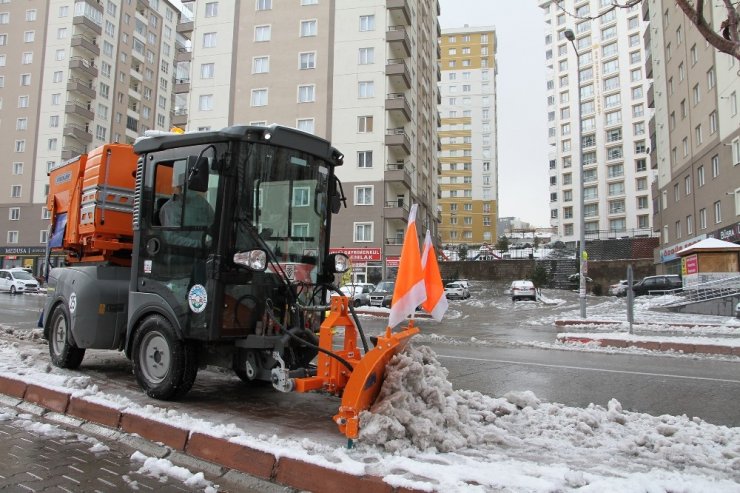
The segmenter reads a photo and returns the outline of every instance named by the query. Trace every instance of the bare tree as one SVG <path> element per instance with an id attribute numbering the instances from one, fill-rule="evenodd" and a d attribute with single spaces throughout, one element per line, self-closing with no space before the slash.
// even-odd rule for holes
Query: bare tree
<path id="1" fill-rule="evenodd" d="M 680 8 L 701 34 L 711 45 L 719 51 L 730 55 L 740 61 L 740 1 L 724 0 L 675 0 L 676 5 Z M 628 9 L 642 3 L 645 0 L 614 0 L 611 7 L 596 16 L 580 16 L 568 11 L 561 6 L 562 0 L 555 0 L 555 5 L 564 12 L 574 18 L 583 19 L 596 19 L 617 8 Z M 711 1 L 721 1 L 727 11 L 727 17 L 717 26 L 710 25 L 705 16 L 705 6 L 708 2 L 711 9 Z"/>

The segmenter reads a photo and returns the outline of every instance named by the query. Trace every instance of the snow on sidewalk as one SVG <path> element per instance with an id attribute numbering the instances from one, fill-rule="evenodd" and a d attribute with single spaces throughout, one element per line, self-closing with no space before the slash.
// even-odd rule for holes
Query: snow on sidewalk
<path id="1" fill-rule="evenodd" d="M 740 428 L 718 426 L 684 416 L 656 416 L 624 411 L 617 400 L 581 408 L 543 402 L 530 392 L 516 392 L 497 398 L 465 390 L 453 390 L 446 371 L 429 348 L 410 348 L 408 352 L 397 356 L 390 365 L 383 394 L 371 413 L 363 414 L 362 436 L 352 450 L 337 444 L 336 432 L 321 439 L 296 427 L 290 435 L 277 435 L 268 423 L 260 430 L 246 429 L 240 421 L 215 421 L 212 414 L 200 414 L 192 404 L 187 414 L 142 396 L 138 402 L 99 390 L 100 376 L 60 369 L 50 366 L 43 341 L 18 339 L 12 334 L 0 334 L 0 374 L 78 394 L 118 409 L 132 409 L 157 421 L 166 416 L 167 424 L 206 433 L 284 458 L 289 458 L 354 475 L 378 476 L 389 485 L 427 491 L 524 491 L 531 492 L 576 491 L 582 492 L 633 491 L 740 492 Z"/>

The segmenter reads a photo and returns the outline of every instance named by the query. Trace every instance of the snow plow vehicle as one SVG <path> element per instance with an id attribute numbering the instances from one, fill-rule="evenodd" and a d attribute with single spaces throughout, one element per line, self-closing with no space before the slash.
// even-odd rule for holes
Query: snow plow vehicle
<path id="1" fill-rule="evenodd" d="M 269 381 L 278 391 L 321 391 L 342 397 L 335 421 L 349 439 L 359 436 L 359 413 L 373 403 L 383 381 L 385 365 L 419 330 L 412 326 L 393 334 L 389 328 L 369 346 L 351 306 L 345 296 L 329 297 L 336 274 L 346 271 L 350 263 L 344 254 L 329 254 L 331 220 L 346 199 L 334 171 L 344 156 L 323 139 L 288 127 L 233 126 L 217 131 L 176 134 L 164 133 L 139 139 L 134 145 L 107 144 L 51 170 L 48 204 L 51 216 L 48 252 L 65 253 L 65 265 L 48 272 L 48 292 L 42 323 L 52 362 L 60 368 L 79 368 L 87 349 L 121 350 L 132 362 L 135 379 L 149 397 L 165 400 L 181 398 L 193 385 L 198 369 L 210 365 L 231 368 L 243 381 Z M 334 335 L 343 332 L 342 349 L 334 349 Z"/>

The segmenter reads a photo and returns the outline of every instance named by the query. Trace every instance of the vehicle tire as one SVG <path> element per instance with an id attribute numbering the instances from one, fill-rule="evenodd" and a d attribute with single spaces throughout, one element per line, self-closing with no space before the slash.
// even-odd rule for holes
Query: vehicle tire
<path id="1" fill-rule="evenodd" d="M 50 329 L 49 334 L 49 350 L 50 358 L 53 364 L 58 367 L 68 369 L 75 369 L 79 367 L 85 355 L 85 349 L 77 347 L 70 337 L 70 328 L 69 318 L 65 309 L 62 305 L 58 305 L 52 312 Z"/>
<path id="2" fill-rule="evenodd" d="M 15 295 L 17 291 L 16 292 L 16 288 L 13 284 L 10 288 L 10 294 Z"/>
<path id="3" fill-rule="evenodd" d="M 172 324 L 163 316 L 157 314 L 147 316 L 141 323 L 134 336 L 132 356 L 135 376 L 139 384 L 149 397 L 162 400 L 174 400 L 183 396 L 190 390 L 198 372 L 196 344 L 179 339 Z"/>
<path id="4" fill-rule="evenodd" d="M 362 301 L 360 299 L 356 299 L 353 301 L 353 305 L 355 308 L 360 307 L 363 305 Z"/>
<path id="5" fill-rule="evenodd" d="M 516 302 L 517 300 L 517 298 L 516 297 L 512 297 L 512 302 Z"/>

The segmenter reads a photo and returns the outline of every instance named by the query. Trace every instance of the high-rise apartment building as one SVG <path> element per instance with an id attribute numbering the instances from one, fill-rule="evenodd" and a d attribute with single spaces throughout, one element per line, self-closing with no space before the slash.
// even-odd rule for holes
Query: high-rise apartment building
<path id="1" fill-rule="evenodd" d="M 645 38 L 651 54 L 646 63 L 647 70 L 653 72 L 654 84 L 648 96 L 649 103 L 655 107 L 655 117 L 649 121 L 652 160 L 657 171 L 657 180 L 653 183 L 654 229 L 660 236 L 660 245 L 655 255 L 658 272 L 681 274 L 681 262 L 675 253 L 703 239 L 711 237 L 740 243 L 740 116 L 738 109 L 740 91 L 739 64 L 735 58 L 719 52 L 707 42 L 674 2 L 665 0 L 649 0 L 643 3 L 643 12 L 650 26 Z M 728 16 L 724 4 L 707 2 L 703 13 L 712 26 L 717 26 Z"/>
<path id="2" fill-rule="evenodd" d="M 643 40 L 646 25 L 639 4 L 629 9 L 615 8 L 612 0 L 565 0 L 557 3 L 550 0 L 540 0 L 546 23 L 545 31 L 547 76 L 548 137 L 551 147 L 549 165 L 551 226 L 557 227 L 557 237 L 564 242 L 577 242 L 580 236 L 580 218 L 583 213 L 586 239 L 652 235 L 652 207 L 650 188 L 654 173 L 651 167 L 648 122 L 652 112 L 647 101 L 649 82 L 645 69 L 645 51 Z M 565 37 L 566 28 L 573 31 L 575 48 Z M 584 206 L 581 211 L 581 192 Z"/>
<path id="3" fill-rule="evenodd" d="M 347 206 L 333 220 L 332 245 L 351 254 L 355 281 L 377 281 L 397 267 L 411 204 L 418 203 L 417 225 L 422 233 L 428 227 L 436 237 L 437 211 L 437 112 L 439 72 L 438 68 L 439 6 L 437 0 L 344 0 L 340 2 L 309 0 L 297 2 L 223 0 L 216 2 L 185 2 L 184 22 L 178 27 L 179 39 L 175 112 L 175 122 L 190 130 L 213 129 L 235 124 L 286 124 L 326 138 L 345 155 L 344 164 L 337 172 L 347 197 Z"/>
<path id="4" fill-rule="evenodd" d="M 6 190 L 0 189 L 0 255 L 3 267 L 23 265 L 40 271 L 47 237 L 49 214 L 45 207 L 48 188 L 47 172 L 54 166 L 109 141 L 131 142 L 148 129 L 169 129 L 171 119 L 175 40 L 179 11 L 167 0 L 31 0 L 0 2 L 0 106 L 2 110 L 0 151 L 11 158 L 0 170 L 0 180 L 6 184 Z"/>
<path id="5" fill-rule="evenodd" d="M 479 245 L 496 242 L 497 238 L 498 192 L 498 159 L 496 92 L 496 33 L 493 27 L 466 27 L 443 30 L 440 44 L 442 79 L 440 83 L 441 103 L 438 107 L 441 116 L 440 139 L 442 149 L 440 153 L 441 175 L 439 179 L 441 192 L 440 207 L 441 212 L 440 239 L 443 245 Z"/>

